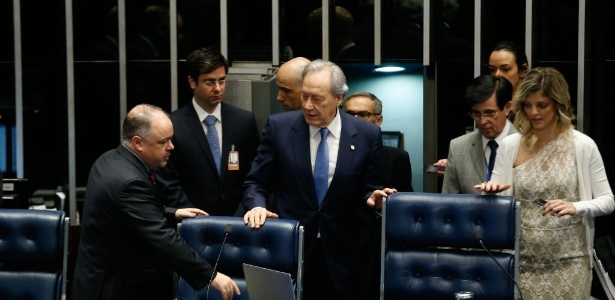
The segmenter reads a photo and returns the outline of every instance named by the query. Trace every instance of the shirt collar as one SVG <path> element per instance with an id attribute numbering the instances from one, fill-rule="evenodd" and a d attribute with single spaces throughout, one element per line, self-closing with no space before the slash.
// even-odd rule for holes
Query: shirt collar
<path id="1" fill-rule="evenodd" d="M 211 114 L 208 113 L 196 103 L 196 101 L 193 97 L 192 102 L 193 106 L 201 122 L 208 116 L 211 115 L 215 116 L 220 123 L 221 121 L 221 104 L 218 104 L 214 110 Z"/>
<path id="2" fill-rule="evenodd" d="M 508 136 L 509 131 L 512 125 L 512 124 L 507 118 L 505 126 L 501 133 L 500 133 L 495 139 L 496 142 L 499 146 L 503 140 L 506 136 Z M 486 138 L 483 136 L 482 135 L 483 149 L 485 149 L 488 147 L 487 144 L 491 139 Z"/>
<path id="3" fill-rule="evenodd" d="M 341 120 L 340 113 L 339 109 L 337 109 L 335 118 L 333 119 L 331 123 L 326 126 L 329 130 L 331 135 L 336 138 L 339 138 L 341 134 L 341 127 L 342 125 Z M 313 137 L 312 138 L 317 134 L 318 134 L 321 127 L 318 127 L 310 125 L 309 127 L 310 129 L 310 137 Z"/>

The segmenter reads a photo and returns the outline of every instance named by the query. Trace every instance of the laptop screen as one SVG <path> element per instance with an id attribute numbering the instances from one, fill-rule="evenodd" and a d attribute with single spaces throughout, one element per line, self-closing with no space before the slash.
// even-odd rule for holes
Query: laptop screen
<path id="1" fill-rule="evenodd" d="M 295 300 L 295 290 L 292 277 L 289 273 L 282 272 L 252 265 L 244 263 L 243 265 L 244 275 L 250 300 Z"/>

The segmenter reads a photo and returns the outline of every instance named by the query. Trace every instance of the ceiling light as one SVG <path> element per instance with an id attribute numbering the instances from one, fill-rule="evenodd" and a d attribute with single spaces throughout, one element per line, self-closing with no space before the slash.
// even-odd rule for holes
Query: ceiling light
<path id="1" fill-rule="evenodd" d="M 403 67 L 390 66 L 387 66 L 383 67 L 379 67 L 373 70 L 376 72 L 400 72 L 405 70 L 405 68 Z"/>

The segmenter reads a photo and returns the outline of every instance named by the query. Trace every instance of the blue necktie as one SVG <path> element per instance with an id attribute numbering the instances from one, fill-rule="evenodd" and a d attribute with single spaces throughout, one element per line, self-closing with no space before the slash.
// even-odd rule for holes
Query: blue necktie
<path id="1" fill-rule="evenodd" d="M 498 147 L 498 143 L 494 140 L 490 140 L 487 145 L 490 147 L 491 151 L 488 164 L 487 176 L 487 180 L 488 182 L 491 178 L 492 173 L 496 156 L 496 151 Z"/>
<path id="2" fill-rule="evenodd" d="M 215 125 L 217 119 L 214 115 L 210 115 L 205 118 L 203 122 L 207 125 L 207 139 L 213 156 L 218 173 L 220 173 L 221 154 L 221 150 L 218 137 L 217 131 Z"/>
<path id="3" fill-rule="evenodd" d="M 326 141 L 329 131 L 327 128 L 320 128 L 321 140 L 317 150 L 314 168 L 314 180 L 318 202 L 319 206 L 321 206 L 328 187 L 329 159 L 329 155 L 328 146 Z"/>

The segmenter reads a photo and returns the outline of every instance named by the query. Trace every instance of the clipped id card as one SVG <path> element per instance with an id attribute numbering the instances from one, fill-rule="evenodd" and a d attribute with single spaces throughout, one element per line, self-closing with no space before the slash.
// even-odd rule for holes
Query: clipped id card
<path id="1" fill-rule="evenodd" d="M 235 151 L 235 147 L 233 144 L 231 147 L 231 151 L 229 152 L 228 161 L 228 170 L 230 171 L 235 170 L 239 170 L 239 155 L 238 151 Z"/>

